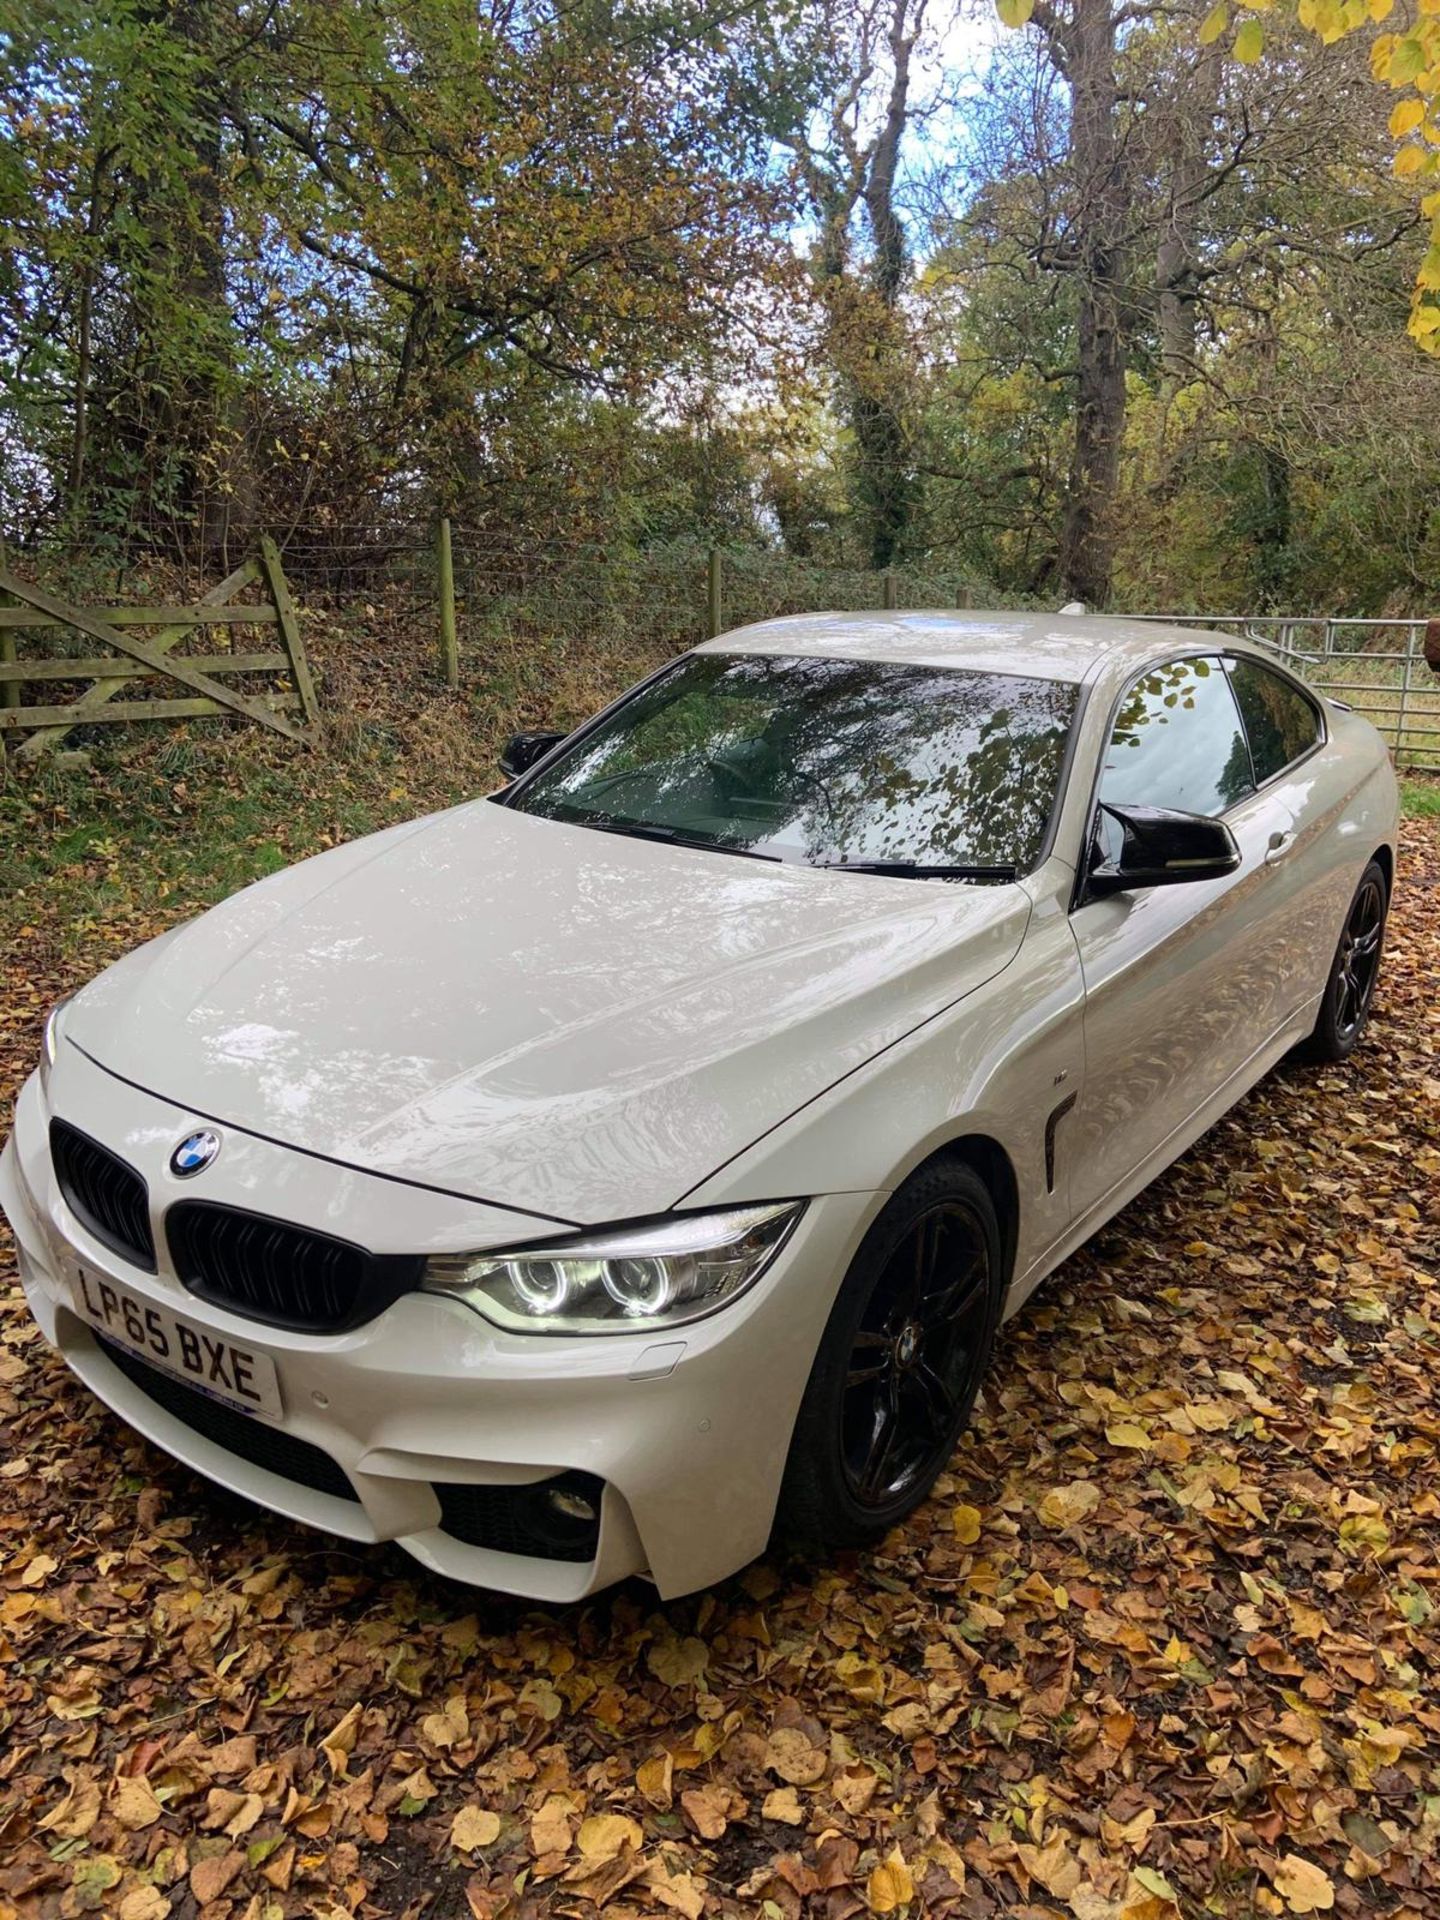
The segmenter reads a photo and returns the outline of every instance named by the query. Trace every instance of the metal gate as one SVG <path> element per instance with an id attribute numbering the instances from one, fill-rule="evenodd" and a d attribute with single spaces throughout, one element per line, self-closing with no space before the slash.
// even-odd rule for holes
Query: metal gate
<path id="1" fill-rule="evenodd" d="M 1425 619 L 1335 618 L 1320 616 L 1196 616 L 1146 615 L 1139 617 L 1173 625 L 1233 632 L 1270 646 L 1318 690 L 1345 702 L 1368 717 L 1390 744 L 1397 764 L 1440 772 L 1440 678 L 1428 667 L 1423 650 Z"/>

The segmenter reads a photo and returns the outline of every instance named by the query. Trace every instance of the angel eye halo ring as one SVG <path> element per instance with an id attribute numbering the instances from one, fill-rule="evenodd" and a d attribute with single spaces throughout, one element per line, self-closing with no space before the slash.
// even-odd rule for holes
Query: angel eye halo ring
<path id="1" fill-rule="evenodd" d="M 532 1248 L 438 1255 L 427 1260 L 422 1289 L 461 1301 L 498 1326 L 515 1331 L 578 1334 L 614 1334 L 666 1328 L 702 1318 L 745 1292 L 771 1264 L 802 1214 L 805 1202 L 783 1201 L 715 1212 L 679 1213 L 635 1225 L 603 1230 Z"/>

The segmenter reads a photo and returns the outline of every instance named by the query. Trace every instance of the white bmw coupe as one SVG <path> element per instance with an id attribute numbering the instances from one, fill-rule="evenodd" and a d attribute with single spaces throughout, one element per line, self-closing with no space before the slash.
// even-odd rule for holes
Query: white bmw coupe
<path id="1" fill-rule="evenodd" d="M 675 660 L 572 735 L 518 735 L 501 792 L 310 859 L 136 951 L 55 1011 L 0 1166 L 0 1186 L 33 1316 L 83 1381 L 130 1424 L 192 1467 L 270 1507 L 356 1541 L 395 1540 L 432 1569 L 493 1588 L 558 1602 L 643 1571 L 667 1597 L 719 1580 L 781 1537 L 819 1548 L 872 1541 L 923 1499 L 966 1423 L 1001 1319 L 1298 1043 L 1333 1061 L 1357 1044 L 1376 983 L 1395 858 L 1397 786 L 1379 735 L 1247 642 L 1094 616 L 898 614 L 784 618 L 732 633 Z"/>

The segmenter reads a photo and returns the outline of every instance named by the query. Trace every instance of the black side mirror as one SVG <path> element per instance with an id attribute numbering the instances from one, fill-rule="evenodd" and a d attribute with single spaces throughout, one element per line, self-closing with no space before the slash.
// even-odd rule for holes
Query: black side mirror
<path id="1" fill-rule="evenodd" d="M 527 770 L 567 736 L 562 731 L 521 731 L 511 737 L 502 752 L 499 763 L 501 771 L 512 780 Z"/>
<path id="2" fill-rule="evenodd" d="M 1100 803 L 1101 811 L 1117 823 L 1121 831 L 1121 847 L 1114 859 L 1097 858 L 1086 878 L 1086 893 L 1091 898 L 1132 890 L 1221 878 L 1233 873 L 1240 865 L 1241 855 L 1231 830 L 1221 820 L 1164 808 Z M 1097 835 L 1096 853 L 1101 852 Z"/>

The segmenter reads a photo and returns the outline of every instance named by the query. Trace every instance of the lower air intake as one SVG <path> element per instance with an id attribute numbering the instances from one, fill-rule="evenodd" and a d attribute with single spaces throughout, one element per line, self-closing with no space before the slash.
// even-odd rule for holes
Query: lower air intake
<path id="1" fill-rule="evenodd" d="M 596 1476 L 576 1471 L 524 1486 L 435 1483 L 434 1490 L 441 1505 L 443 1531 L 458 1541 L 481 1549 L 578 1564 L 594 1560 L 597 1549 L 603 1484 Z"/>
<path id="2" fill-rule="evenodd" d="M 306 1488 L 355 1502 L 355 1489 L 340 1466 L 322 1450 L 275 1427 L 231 1409 L 153 1367 L 120 1345 L 98 1336 L 98 1342 L 114 1366 L 151 1401 L 193 1431 L 246 1462 Z"/>

